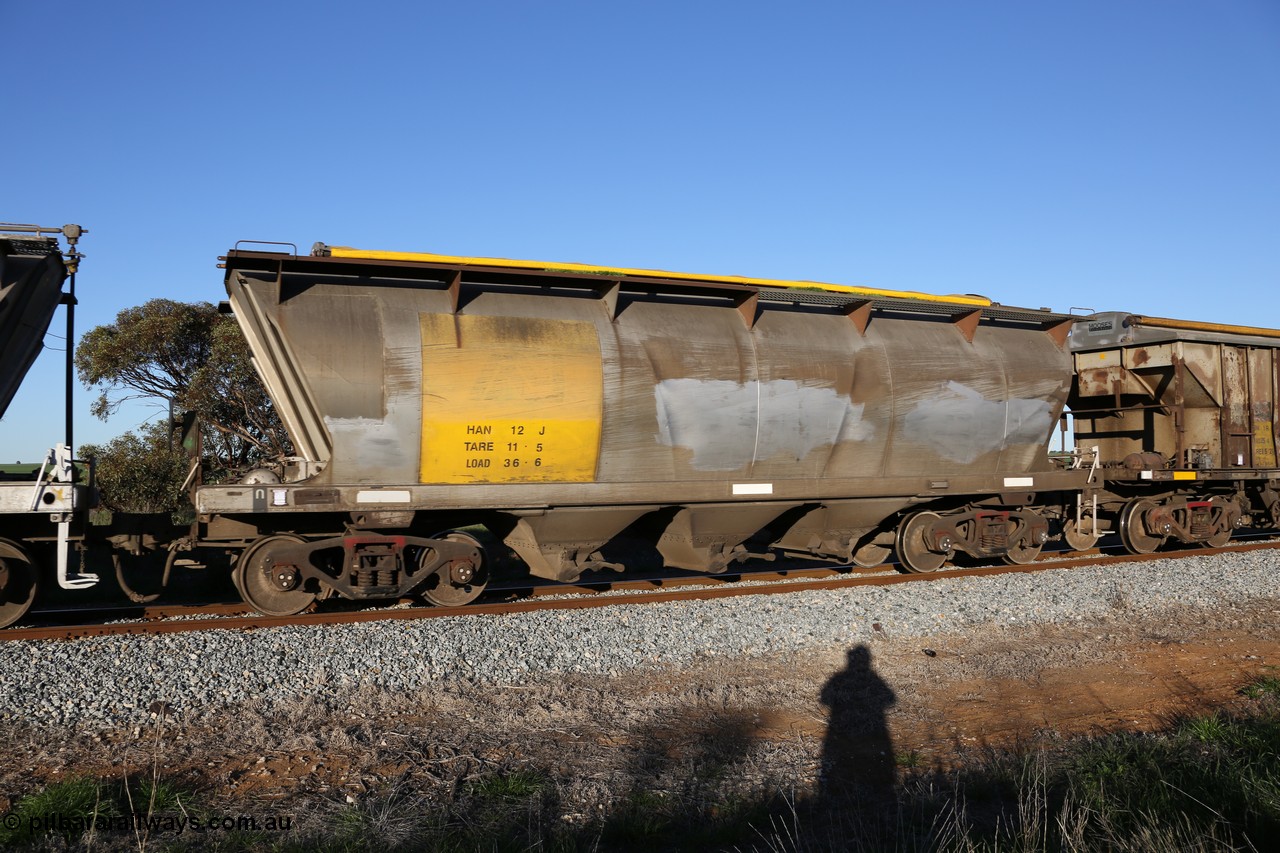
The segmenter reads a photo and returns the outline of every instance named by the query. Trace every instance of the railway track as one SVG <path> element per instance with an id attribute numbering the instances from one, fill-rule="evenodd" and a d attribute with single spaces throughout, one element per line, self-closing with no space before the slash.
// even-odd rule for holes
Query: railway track
<path id="1" fill-rule="evenodd" d="M 180 633 L 207 630 L 247 630 L 270 627 L 322 625 L 517 613 L 539 610 L 572 610 L 621 604 L 684 601 L 925 582 L 950 578 L 1032 573 L 1060 569 L 1265 550 L 1280 550 L 1280 538 L 1261 541 L 1143 555 L 1109 554 L 1097 550 L 1064 558 L 1050 552 L 1033 564 L 962 567 L 924 574 L 901 574 L 891 566 L 868 570 L 854 567 L 788 567 L 711 576 L 671 577 L 537 585 L 525 584 L 492 589 L 480 602 L 458 607 L 411 607 L 408 602 L 357 609 L 321 609 L 283 618 L 252 613 L 241 603 L 223 603 L 194 606 L 158 606 L 69 611 L 44 611 L 33 615 L 47 619 L 64 613 L 93 614 L 102 622 L 24 626 L 0 630 L 0 641 L 67 639 L 98 636 Z"/>

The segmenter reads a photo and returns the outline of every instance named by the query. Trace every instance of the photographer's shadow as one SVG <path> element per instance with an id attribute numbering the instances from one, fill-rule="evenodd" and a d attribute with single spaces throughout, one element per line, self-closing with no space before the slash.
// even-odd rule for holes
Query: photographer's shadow
<path id="1" fill-rule="evenodd" d="M 883 818 L 885 808 L 895 802 L 896 760 L 886 716 L 887 709 L 897 700 L 893 691 L 873 670 L 870 651 L 864 644 L 847 651 L 847 665 L 824 685 L 819 700 L 830 710 L 819 778 L 819 804 L 824 809 L 845 812 L 854 808 L 865 818 Z"/>

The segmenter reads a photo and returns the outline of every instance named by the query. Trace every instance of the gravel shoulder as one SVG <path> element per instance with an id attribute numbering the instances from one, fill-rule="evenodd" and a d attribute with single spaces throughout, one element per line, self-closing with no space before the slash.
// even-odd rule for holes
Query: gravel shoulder
<path id="1" fill-rule="evenodd" d="M 821 786 L 823 761 L 855 767 L 900 764 L 946 768 L 982 750 L 1105 731 L 1161 728 L 1179 717 L 1232 706 L 1241 687 L 1260 676 L 1280 674 L 1278 559 L 1260 552 L 1226 558 L 1197 558 L 1127 567 L 915 585 L 681 605 L 657 605 L 406 626 L 304 635 L 287 630 L 36 644 L 0 649 L 2 734 L 7 761 L 0 775 L 0 813 L 25 794 L 70 776 L 158 778 L 226 809 L 271 809 L 309 821 L 390 790 L 411 790 L 429 801 L 489 774 L 529 770 L 554 780 L 565 821 L 580 820 L 637 791 L 679 793 L 704 784 L 724 793 L 807 795 Z M 183 671 L 228 670 L 225 678 L 179 680 Z"/>

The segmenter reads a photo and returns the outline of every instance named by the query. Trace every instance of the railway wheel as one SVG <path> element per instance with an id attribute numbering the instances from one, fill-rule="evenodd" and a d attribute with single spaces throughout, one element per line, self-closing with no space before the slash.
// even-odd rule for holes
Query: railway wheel
<path id="1" fill-rule="evenodd" d="M 1003 560 L 1007 563 L 1013 565 L 1026 565 L 1032 563 L 1038 558 L 1042 551 L 1043 546 L 1040 544 L 1033 545 L 1024 543 L 1010 548 L 1003 556 Z"/>
<path id="2" fill-rule="evenodd" d="M 265 537 L 258 540 L 242 553 L 233 570 L 233 580 L 244 601 L 261 614 L 275 616 L 288 616 L 302 612 L 316 600 L 316 594 L 303 589 L 301 575 L 291 567 L 273 565 L 275 553 L 281 548 L 305 542 L 304 538 L 291 534 L 280 534 Z"/>
<path id="3" fill-rule="evenodd" d="M 1021 536 L 1013 546 L 1008 549 L 1002 558 L 1005 563 L 1013 565 L 1025 565 L 1033 563 L 1040 555 L 1045 541 L 1033 541 L 1028 531 L 1032 526 L 1024 519 L 1017 522 Z M 1043 526 L 1036 535 L 1036 539 L 1047 539 L 1047 530 Z M 1033 516 L 1042 524 L 1044 523 L 1037 516 Z"/>
<path id="4" fill-rule="evenodd" d="M 1092 518 L 1085 517 L 1077 524 L 1076 519 L 1069 519 L 1064 523 L 1063 532 L 1063 537 L 1069 547 L 1075 551 L 1086 551 L 1094 547 L 1100 537 L 1094 529 Z"/>
<path id="5" fill-rule="evenodd" d="M 1119 524 L 1119 532 L 1122 543 L 1129 552 L 1135 554 L 1147 554 L 1155 552 L 1164 541 L 1165 536 L 1152 534 L 1147 531 L 1142 516 L 1148 511 L 1157 507 L 1156 502 L 1148 499 L 1137 499 L 1126 504 L 1120 515 Z"/>
<path id="6" fill-rule="evenodd" d="M 922 511 L 909 516 L 899 527 L 897 541 L 897 552 L 899 561 L 908 571 L 916 573 L 926 573 L 935 571 L 943 566 L 950 555 L 949 543 L 931 542 L 929 538 L 931 527 L 941 517 L 934 512 Z M 933 549 L 939 547 L 947 549 L 941 552 Z"/>
<path id="7" fill-rule="evenodd" d="M 0 540 L 0 628 L 13 624 L 25 615 L 33 602 L 38 586 L 38 572 L 33 560 L 15 543 L 5 540 Z"/>
<path id="8" fill-rule="evenodd" d="M 876 538 L 865 542 L 854 549 L 851 556 L 851 563 L 863 568 L 873 568 L 881 565 L 887 561 L 893 552 L 892 547 L 888 545 L 878 544 Z"/>
<path id="9" fill-rule="evenodd" d="M 1226 546 L 1230 541 L 1232 534 L 1232 530 L 1228 529 L 1213 535 L 1204 542 L 1204 546 L 1212 548 L 1221 548 Z"/>
<path id="10" fill-rule="evenodd" d="M 476 549 L 476 558 L 468 560 L 456 560 L 443 564 L 428 581 L 420 593 L 429 603 L 440 606 L 462 606 L 470 603 L 482 594 L 489 580 L 489 562 L 483 546 L 475 536 L 461 531 L 450 531 L 435 538 L 468 544 Z"/>
<path id="11" fill-rule="evenodd" d="M 1204 547 L 1209 548 L 1224 548 L 1231 539 L 1231 529 L 1229 525 L 1225 530 L 1220 530 L 1204 541 Z"/>
<path id="12" fill-rule="evenodd" d="M 1205 547 L 1218 548 L 1225 547 L 1229 542 L 1233 532 L 1232 526 L 1228 525 L 1225 529 L 1214 534 L 1204 542 Z M 1215 497 L 1212 501 L 1216 507 L 1220 507 L 1222 513 L 1227 514 L 1229 518 L 1239 518 L 1239 511 L 1233 516 L 1229 510 L 1235 509 L 1234 503 L 1229 500 L 1223 501 Z"/>

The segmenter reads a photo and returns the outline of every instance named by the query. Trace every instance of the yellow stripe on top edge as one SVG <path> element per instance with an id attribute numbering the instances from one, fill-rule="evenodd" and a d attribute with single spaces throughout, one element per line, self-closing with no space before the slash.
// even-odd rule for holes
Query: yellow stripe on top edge
<path id="1" fill-rule="evenodd" d="M 1224 324 L 1219 324 L 1135 315 L 1134 320 L 1138 325 L 1183 330 L 1234 334 L 1276 338 L 1280 338 L 1280 330 Z"/>
<path id="2" fill-rule="evenodd" d="M 808 281 L 782 280 L 670 272 L 661 270 L 597 266 L 574 263 L 561 263 L 493 258 L 454 256 L 424 253 L 360 250 L 350 247 L 328 246 L 329 256 L 337 258 L 435 263 L 462 266 L 479 266 L 561 271 L 663 278 L 699 282 L 723 283 L 782 288 L 817 288 L 824 291 L 876 297 L 898 298 L 983 307 L 992 306 L 992 301 L 984 297 L 961 295 L 936 295 L 919 292 L 869 288 Z"/>

